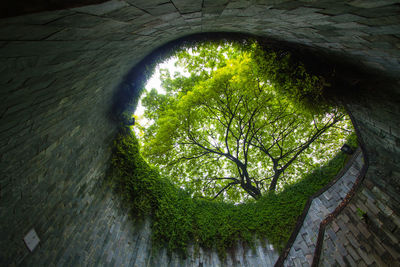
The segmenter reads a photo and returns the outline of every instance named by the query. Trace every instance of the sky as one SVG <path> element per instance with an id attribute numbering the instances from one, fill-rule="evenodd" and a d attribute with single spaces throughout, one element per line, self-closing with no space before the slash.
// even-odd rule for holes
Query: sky
<path id="1" fill-rule="evenodd" d="M 155 88 L 158 92 L 159 93 L 165 94 L 165 90 L 161 86 L 160 73 L 160 69 L 168 69 L 172 76 L 175 72 L 179 72 L 183 73 L 187 72 L 182 67 L 176 66 L 175 65 L 177 58 L 173 57 L 157 65 L 153 75 L 151 77 L 147 82 L 145 88 L 148 92 L 149 91 L 153 88 Z M 142 106 L 141 99 L 140 99 L 139 103 L 136 110 L 135 109 L 135 114 L 138 118 L 139 122 L 144 112 L 144 107 Z M 142 98 L 145 94 L 143 93 Z"/>
<path id="2" fill-rule="evenodd" d="M 178 58 L 172 57 L 167 60 L 161 63 L 156 66 L 153 74 L 147 82 L 145 86 L 146 91 L 150 91 L 154 87 L 158 93 L 162 94 L 166 93 L 165 89 L 161 86 L 160 73 L 160 69 L 168 69 L 172 76 L 175 72 L 179 72 L 184 75 L 190 75 L 183 67 L 175 66 Z M 152 122 L 143 117 L 144 112 L 144 108 L 142 104 L 142 99 L 145 95 L 145 92 L 143 92 L 140 99 L 137 107 L 134 113 L 136 119 L 136 123 L 144 127 L 151 126 Z M 133 128 L 138 137 L 144 134 L 136 127 Z"/>

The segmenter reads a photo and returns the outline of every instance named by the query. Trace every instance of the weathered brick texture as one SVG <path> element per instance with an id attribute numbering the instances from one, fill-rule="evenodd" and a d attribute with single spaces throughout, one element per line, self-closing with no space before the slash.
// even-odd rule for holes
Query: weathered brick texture
<path id="1" fill-rule="evenodd" d="M 351 164 L 341 177 L 337 177 L 337 181 L 332 184 L 327 190 L 314 198 L 308 210 L 303 222 L 302 226 L 297 234 L 297 236 L 291 247 L 287 256 L 284 262 L 284 266 L 308 266 L 312 265 L 314 258 L 314 254 L 317 244 L 318 236 L 321 222 L 339 206 L 354 185 L 364 165 L 363 155 L 359 149 L 353 159 L 349 164 Z M 332 226 L 335 230 L 338 226 L 336 222 L 332 222 Z M 331 230 L 327 230 L 329 235 Z"/>
<path id="2" fill-rule="evenodd" d="M 342 62 L 352 62 L 356 67 L 374 70 L 373 74 L 385 74 L 389 78 L 398 79 L 400 72 L 400 4 L 395 0 L 343 1 L 330 0 L 318 1 L 254 1 L 113 0 L 98 5 L 37 13 L 0 20 L 0 188 L 0 261 L 2 266 L 22 264 L 32 266 L 73 265 L 144 265 L 143 250 L 147 249 L 146 230 L 140 231 L 128 222 L 126 214 L 103 181 L 110 156 L 110 145 L 118 125 L 109 118 L 114 95 L 121 83 L 129 81 L 127 74 L 131 68 L 152 51 L 172 40 L 195 33 L 214 32 L 239 32 L 259 36 L 275 45 L 288 44 L 296 52 L 298 48 Z M 399 181 L 400 117 L 399 84 L 394 82 L 390 87 L 377 85 L 373 95 L 365 94 L 357 103 L 350 101 L 349 108 L 356 120 L 365 144 L 370 167 L 364 182 L 349 206 L 337 219 L 338 230 L 332 223 L 333 232 L 339 236 L 336 240 L 326 239 L 322 255 L 336 255 L 333 259 L 339 264 L 363 261 L 366 265 L 371 261 L 378 265 L 389 260 L 398 260 L 399 218 Z M 256 254 L 245 250 L 230 265 L 249 265 L 268 262 L 260 248 Z M 33 253 L 29 253 L 21 238 L 34 226 L 41 240 L 40 245 Z M 355 216 L 353 207 L 365 210 L 371 219 L 368 225 Z M 210 253 L 204 256 L 202 263 L 209 265 L 218 265 L 218 259 Z M 346 222 L 348 230 L 341 227 L 341 221 Z M 345 231 L 348 242 L 339 234 Z M 189 260 L 187 265 L 201 263 Z"/>

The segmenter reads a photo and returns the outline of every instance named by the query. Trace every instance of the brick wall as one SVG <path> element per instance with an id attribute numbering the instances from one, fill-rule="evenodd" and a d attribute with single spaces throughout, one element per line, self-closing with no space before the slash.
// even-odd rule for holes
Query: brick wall
<path id="1" fill-rule="evenodd" d="M 398 1 L 387 0 L 355 1 L 346 2 L 329 0 L 313 2 L 305 1 L 233 1 L 223 0 L 211 1 L 149 0 L 114 0 L 98 5 L 38 13 L 0 20 L 0 92 L 2 100 L 0 106 L 0 184 L 1 188 L 0 211 L 0 262 L 4 265 L 24 263 L 28 265 L 82 262 L 87 258 L 98 260 L 105 265 L 110 264 L 136 243 L 128 240 L 122 245 L 115 245 L 118 240 L 132 232 L 134 227 L 127 224 L 121 210 L 103 182 L 110 154 L 109 147 L 117 126 L 110 118 L 110 109 L 113 104 L 113 97 L 122 82 L 130 82 L 126 75 L 130 69 L 153 50 L 172 40 L 194 33 L 211 32 L 240 32 L 260 36 L 275 45 L 288 44 L 294 49 L 301 48 L 316 54 L 329 55 L 339 61 L 352 63 L 361 68 L 372 68 L 375 74 L 384 74 L 390 77 L 398 77 L 400 68 Z M 351 109 L 360 125 L 360 131 L 364 137 L 371 164 L 364 187 L 378 201 L 391 209 L 393 213 L 365 208 L 385 225 L 381 229 L 387 235 L 375 235 L 373 240 L 384 242 L 398 236 L 398 229 L 387 225 L 398 225 L 398 161 L 398 148 L 399 102 L 391 96 L 400 90 L 395 86 L 383 93 L 387 98 L 368 97 L 358 105 L 353 103 Z M 21 239 L 34 226 L 41 240 L 40 248 L 29 254 Z M 353 204 L 362 203 L 364 194 L 357 194 Z M 103 233 L 110 230 L 113 224 L 115 230 L 116 235 Z M 116 246 L 122 246 L 121 250 L 112 250 Z M 376 87 L 377 93 L 383 88 Z"/>
<path id="2" fill-rule="evenodd" d="M 325 233 L 322 251 L 322 266 L 335 264 L 353 266 L 385 266 L 400 263 L 400 208 L 400 174 L 399 170 L 400 156 L 400 130 L 398 117 L 400 98 L 398 94 L 394 93 L 390 95 L 371 94 L 368 98 L 361 97 L 360 103 L 349 106 L 355 117 L 368 153 L 369 167 L 362 184 L 348 206 L 344 209 L 332 223 L 328 225 Z"/>

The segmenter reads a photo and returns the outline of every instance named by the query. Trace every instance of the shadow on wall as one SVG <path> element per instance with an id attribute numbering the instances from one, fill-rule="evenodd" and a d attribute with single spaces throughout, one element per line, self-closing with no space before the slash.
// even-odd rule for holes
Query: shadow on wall
<path id="1" fill-rule="evenodd" d="M 10 17 L 14 16 L 45 11 L 56 10 L 78 7 L 88 5 L 94 4 L 98 4 L 108 1 L 106 0 L 32 0 L 34 1 L 26 0 L 17 1 L 9 0 L 3 0 L 0 4 L 0 18 Z"/>
<path id="2" fill-rule="evenodd" d="M 338 104 L 359 103 L 363 96 L 375 95 L 385 93 L 385 89 L 390 88 L 389 85 L 395 83 L 395 79 L 386 75 L 385 73 L 359 66 L 352 62 L 352 58 L 344 58 L 333 53 L 329 54 L 305 46 L 264 38 L 257 36 L 241 33 L 216 32 L 214 33 L 207 33 L 195 34 L 176 39 L 158 48 L 148 55 L 129 71 L 115 92 L 112 103 L 113 103 L 110 113 L 115 121 L 129 124 L 130 119 L 138 103 L 143 88 L 146 82 L 150 77 L 156 65 L 173 54 L 175 50 L 183 46 L 192 44 L 203 41 L 218 41 L 222 40 L 241 41 L 248 39 L 253 39 L 258 41 L 264 48 L 276 51 L 287 51 L 291 53 L 294 59 L 304 63 L 306 67 L 311 73 L 328 78 L 329 86 L 325 88 L 325 98 L 333 104 L 340 103 Z M 388 89 L 387 95 L 392 92 Z M 379 84 L 380 90 L 376 90 Z"/>
<path id="3" fill-rule="evenodd" d="M 119 86 L 113 98 L 113 105 L 111 111 L 112 117 L 118 122 L 122 122 L 127 123 L 134 111 L 138 103 L 142 88 L 143 90 L 145 84 L 150 77 L 156 65 L 173 54 L 175 50 L 183 46 L 192 44 L 197 42 L 215 40 L 215 41 L 222 40 L 231 40 L 242 41 L 250 38 L 257 39 L 257 37 L 249 35 L 236 33 L 227 33 L 208 33 L 196 34 L 180 38 L 170 42 L 161 47 L 158 48 L 142 60 L 134 67 L 130 70 L 128 74 L 124 77 L 123 81 Z"/>

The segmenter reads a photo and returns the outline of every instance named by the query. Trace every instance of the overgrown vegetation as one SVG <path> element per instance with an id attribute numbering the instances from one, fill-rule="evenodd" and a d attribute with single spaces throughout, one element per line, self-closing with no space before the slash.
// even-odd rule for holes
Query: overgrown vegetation
<path id="1" fill-rule="evenodd" d="M 232 247 L 239 240 L 252 244 L 255 238 L 267 238 L 276 249 L 282 249 L 286 243 L 308 198 L 332 180 L 345 163 L 347 156 L 341 152 L 324 166 L 303 177 L 296 183 L 285 187 L 283 191 L 279 193 L 272 192 L 263 196 L 258 201 L 249 201 L 243 204 L 236 205 L 219 201 L 212 201 L 199 198 L 192 198 L 189 193 L 173 185 L 167 177 L 163 177 L 142 158 L 138 142 L 132 130 L 128 127 L 122 127 L 115 141 L 110 176 L 111 181 L 115 189 L 122 197 L 136 215 L 151 216 L 152 222 L 152 236 L 154 245 L 166 246 L 170 252 L 177 251 L 184 254 L 188 245 L 194 241 L 196 246 L 212 249 L 217 249 L 220 255 L 224 256 L 227 248 Z M 353 147 L 356 143 L 354 133 L 350 140 Z"/>
<path id="2" fill-rule="evenodd" d="M 149 163 L 159 168 L 162 175 L 168 176 L 175 184 L 192 192 L 192 196 L 201 196 L 205 198 L 218 198 L 237 203 L 251 197 L 257 199 L 268 191 L 281 190 L 284 184 L 294 183 L 300 174 L 312 170 L 333 156 L 339 145 L 352 130 L 350 121 L 341 109 L 322 105 L 318 114 L 305 110 L 303 102 L 307 95 L 314 96 L 311 102 L 317 102 L 321 99 L 324 85 L 323 78 L 308 73 L 303 65 L 292 60 L 289 53 L 265 52 L 255 41 L 244 44 L 204 42 L 177 52 L 175 57 L 176 63 L 184 68 L 188 75 L 176 72 L 172 75 L 167 68 L 162 71 L 161 81 L 166 93 L 158 93 L 155 88 L 146 93 L 142 101 L 145 108 L 144 117 L 153 124 L 142 128 L 143 134 L 140 140 L 144 148 L 143 155 Z"/>
<path id="3" fill-rule="evenodd" d="M 254 113 L 253 107 L 260 111 L 260 118 L 250 120 L 249 135 L 261 132 L 275 136 L 271 144 L 276 148 L 267 151 L 272 159 L 278 162 L 285 155 L 283 147 L 289 143 L 294 144 L 300 139 L 307 144 L 306 138 L 298 134 L 321 129 L 327 120 L 326 114 L 338 114 L 341 120 L 343 111 L 330 105 L 329 101 L 324 98 L 324 88 L 330 85 L 325 79 L 308 73 L 304 65 L 292 59 L 290 55 L 284 51 L 268 52 L 250 42 L 242 42 L 238 53 L 229 48 L 225 49 L 215 48 L 218 44 L 205 44 L 209 49 L 204 59 L 194 57 L 183 48 L 176 53 L 191 69 L 191 77 L 165 75 L 164 83 L 167 87 L 167 95 L 161 95 L 151 90 L 147 99 L 147 104 L 153 112 L 147 113 L 149 119 L 156 120 L 163 116 L 160 125 L 166 126 L 163 138 L 155 145 L 151 146 L 151 138 L 156 135 L 157 123 L 147 133 L 148 143 L 146 154 L 154 148 L 157 153 L 153 154 L 168 161 L 171 157 L 165 154 L 168 150 L 161 150 L 180 134 L 173 132 L 178 128 L 180 121 L 189 121 L 188 117 L 177 116 L 177 111 L 181 108 L 181 114 L 193 114 L 195 104 L 200 117 L 205 117 L 193 126 L 206 132 L 192 133 L 192 141 L 199 141 L 208 130 L 217 128 L 206 116 L 206 112 L 201 107 L 213 108 L 210 103 L 222 96 L 231 102 L 225 104 L 227 110 L 231 109 L 230 103 L 242 109 L 235 118 L 230 112 L 217 115 L 216 119 L 226 116 L 227 120 L 237 121 L 237 129 L 229 128 L 226 135 L 220 134 L 212 136 L 202 144 L 222 138 L 222 143 L 215 145 L 216 151 L 227 154 L 237 142 L 244 144 L 237 136 L 241 135 L 245 128 L 246 114 Z M 226 184 L 215 184 L 210 195 L 194 194 L 195 186 L 185 186 L 191 183 L 179 184 L 173 171 L 167 174 L 159 171 L 161 167 L 150 166 L 142 156 L 139 143 L 131 127 L 122 126 L 118 135 L 115 139 L 110 174 L 110 180 L 114 188 L 125 201 L 136 216 L 151 217 L 153 246 L 166 246 L 169 252 L 186 253 L 187 246 L 191 244 L 207 249 L 216 249 L 220 256 L 224 256 L 227 249 L 234 246 L 238 241 L 246 242 L 251 245 L 256 238 L 266 238 L 278 250 L 283 249 L 308 199 L 332 180 L 344 165 L 348 156 L 341 151 L 324 165 L 314 161 L 313 156 L 303 152 L 304 157 L 294 157 L 300 164 L 290 170 L 285 168 L 285 178 L 291 170 L 292 177 L 300 177 L 294 181 L 285 181 L 278 190 L 265 190 L 254 198 L 243 198 L 242 195 L 228 194 L 234 201 L 228 202 L 222 197 L 213 200 L 208 196 L 217 194 Z M 272 113 L 282 120 L 283 128 L 278 131 L 276 127 L 269 128 L 275 117 L 261 125 L 268 112 L 265 102 L 278 108 Z M 346 136 L 353 147 L 357 146 L 355 134 L 349 135 L 336 132 L 326 133 L 338 142 Z M 290 139 L 284 140 L 296 119 L 292 120 L 291 114 L 296 114 L 297 122 L 304 116 L 303 122 L 309 120 L 303 128 L 293 128 L 290 132 L 297 133 Z M 301 151 L 318 150 L 323 152 L 326 138 Z M 264 170 L 268 168 L 269 162 L 255 164 L 251 171 Z M 128 102 L 117 107 L 126 110 L 127 105 L 136 106 L 137 100 L 128 98 Z M 250 158 L 264 159 L 265 155 L 254 151 Z M 296 153 L 303 147 L 288 148 L 289 153 Z M 205 171 L 210 174 L 218 165 L 211 165 Z M 263 88 L 274 89 L 266 95 L 261 95 Z M 196 170 L 196 161 L 185 169 Z M 285 96 L 286 100 L 272 98 L 279 94 Z M 248 146 L 261 146 L 262 142 L 252 142 Z M 290 161 L 291 157 L 276 166 L 281 167 Z M 135 92 L 140 91 L 141 82 L 137 82 Z M 235 56 L 230 61 L 225 58 L 224 54 Z M 227 88 L 219 85 L 231 85 L 228 93 L 223 91 Z M 131 113 L 124 114 L 126 120 L 130 121 Z M 226 152 L 221 152 L 224 144 L 229 147 Z M 239 94 L 233 90 L 236 85 L 241 90 Z M 209 97 L 204 103 L 200 101 L 203 96 Z M 249 182 L 257 187 L 258 180 Z M 224 90 L 211 90 L 211 87 L 218 87 Z M 207 83 L 199 80 L 210 77 Z M 251 83 L 256 90 L 247 87 Z M 175 173 L 183 173 L 177 167 Z M 256 175 L 252 174 L 247 177 L 253 179 Z M 201 153 L 192 155 L 195 159 Z M 344 125 L 334 124 L 339 128 Z M 192 124 L 188 130 L 194 129 Z M 198 188 L 204 188 L 202 183 Z M 286 122 L 282 118 L 289 118 Z"/>

